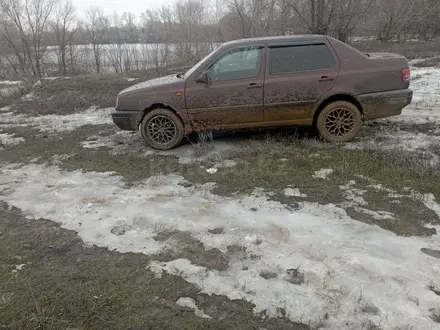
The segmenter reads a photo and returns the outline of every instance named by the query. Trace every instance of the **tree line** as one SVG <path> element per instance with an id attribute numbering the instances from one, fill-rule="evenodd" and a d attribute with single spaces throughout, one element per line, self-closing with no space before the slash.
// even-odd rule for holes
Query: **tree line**
<path id="1" fill-rule="evenodd" d="M 166 66 L 176 63 L 183 64 L 194 62 L 213 49 L 218 43 L 234 39 L 261 36 L 309 33 L 330 35 L 349 43 L 356 37 L 372 38 L 384 43 L 403 41 L 409 39 L 428 40 L 440 36 L 440 2 L 436 0 L 179 0 L 172 4 L 147 9 L 139 15 L 129 13 L 105 15 L 101 8 L 91 7 L 80 20 L 70 0 L 0 0 L 0 74 L 24 77 L 39 77 L 49 74 L 72 74 L 94 71 L 98 73 L 107 70 L 119 72 Z"/>

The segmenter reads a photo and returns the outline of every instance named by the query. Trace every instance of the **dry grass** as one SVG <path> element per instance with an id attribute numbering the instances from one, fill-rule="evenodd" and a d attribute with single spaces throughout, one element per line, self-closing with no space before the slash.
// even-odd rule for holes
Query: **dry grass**
<path id="1" fill-rule="evenodd" d="M 416 41 L 394 42 L 384 43 L 375 40 L 356 42 L 352 45 L 363 51 L 368 52 L 390 52 L 397 53 L 401 54 L 405 56 L 409 59 L 424 58 L 428 58 L 437 57 L 439 53 L 440 49 L 440 39 L 436 40 L 428 41 Z"/>
<path id="2" fill-rule="evenodd" d="M 440 65 L 440 57 L 434 57 L 432 58 L 428 58 L 417 62 L 413 64 L 416 67 L 422 68 L 425 67 L 439 67 Z"/>
<path id="3" fill-rule="evenodd" d="M 18 85 L 4 85 L 0 84 L 0 108 L 6 106 L 7 106 L 18 100 L 24 95 L 30 92 L 31 88 L 32 87 L 28 84 L 22 83 Z"/>
<path id="4" fill-rule="evenodd" d="M 162 70 L 150 70 L 125 73 L 103 74 L 83 75 L 70 78 L 61 78 L 53 80 L 42 80 L 42 86 L 37 88 L 32 89 L 33 93 L 33 97 L 25 101 L 20 100 L 21 94 L 7 100 L 9 104 L 14 104 L 13 109 L 20 113 L 25 113 L 29 115 L 68 114 L 88 108 L 93 105 L 103 108 L 115 106 L 118 93 L 123 89 L 142 81 L 151 79 L 174 71 L 172 70 L 168 71 Z M 127 77 L 134 78 L 139 78 L 138 80 L 128 81 Z"/>

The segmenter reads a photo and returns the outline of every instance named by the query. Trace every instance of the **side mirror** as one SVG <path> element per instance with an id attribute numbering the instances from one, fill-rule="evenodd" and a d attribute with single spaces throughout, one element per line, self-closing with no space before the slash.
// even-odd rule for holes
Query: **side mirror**
<path id="1" fill-rule="evenodd" d="M 200 75 L 196 80 L 197 83 L 201 83 L 208 84 L 209 80 L 208 74 L 207 71 L 203 71 Z"/>

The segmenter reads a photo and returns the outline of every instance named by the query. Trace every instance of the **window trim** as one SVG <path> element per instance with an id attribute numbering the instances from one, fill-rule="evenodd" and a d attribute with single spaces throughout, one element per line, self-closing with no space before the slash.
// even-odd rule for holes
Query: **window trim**
<path id="1" fill-rule="evenodd" d="M 270 76 L 291 75 L 297 75 L 306 73 L 311 72 L 317 72 L 324 71 L 333 70 L 337 68 L 337 62 L 334 55 L 331 50 L 329 46 L 326 42 L 315 42 L 313 43 L 305 43 L 293 44 L 295 43 L 283 44 L 271 45 L 268 47 L 267 64 L 267 70 Z M 272 73 L 270 64 L 271 58 L 272 53 L 271 53 L 270 49 L 279 48 L 288 48 L 310 46 L 318 46 L 321 45 L 325 45 L 328 51 L 332 58 L 333 62 L 333 66 L 328 68 L 314 69 L 310 70 L 294 71 L 290 72 Z"/>
<path id="2" fill-rule="evenodd" d="M 260 76 L 262 71 L 262 65 L 264 62 L 264 54 L 265 48 L 266 48 L 264 44 L 259 43 L 257 44 L 252 44 L 242 45 L 234 47 L 228 48 L 202 69 L 202 71 L 207 71 L 226 55 L 226 53 L 230 52 L 237 49 L 248 48 L 254 47 L 255 48 L 262 51 L 262 55 L 260 58 L 260 66 L 258 74 L 256 76 L 240 78 L 221 80 L 210 80 L 210 83 L 233 81 L 248 79 L 256 78 Z"/>

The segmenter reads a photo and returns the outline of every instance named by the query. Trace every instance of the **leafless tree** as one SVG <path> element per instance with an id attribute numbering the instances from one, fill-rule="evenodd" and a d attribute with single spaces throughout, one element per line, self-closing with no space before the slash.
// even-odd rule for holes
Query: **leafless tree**
<path id="1" fill-rule="evenodd" d="M 49 18 L 57 4 L 57 0 L 27 0 L 23 3 L 19 0 L 0 0 L 0 6 L 7 20 L 3 25 L 1 34 L 9 47 L 15 55 L 19 63 L 21 73 L 26 75 L 28 66 L 30 66 L 31 74 L 35 77 L 41 77 L 42 73 L 42 61 L 47 48 L 47 44 L 43 43 L 44 32 L 45 33 Z M 17 37 L 21 38 L 18 42 Z"/>
<path id="2" fill-rule="evenodd" d="M 378 31 L 377 36 L 379 40 L 386 42 L 390 41 L 394 37 L 399 38 L 404 31 L 410 24 L 413 21 L 419 20 L 427 12 L 431 9 L 423 5 L 423 2 L 419 0 L 380 0 L 377 8 L 376 8 L 378 15 Z"/>
<path id="3" fill-rule="evenodd" d="M 31 35 L 33 47 L 35 66 L 36 73 L 38 77 L 42 77 L 41 62 L 46 51 L 47 45 L 42 43 L 44 34 L 46 31 L 46 27 L 48 20 L 54 9 L 58 1 L 59 0 L 25 0 L 25 14 L 27 19 L 27 23 L 31 31 Z"/>
<path id="4" fill-rule="evenodd" d="M 108 18 L 104 16 L 102 9 L 96 7 L 92 7 L 87 11 L 86 15 L 87 19 L 85 24 L 88 40 L 92 44 L 93 55 L 96 72 L 100 74 L 102 67 L 103 49 L 103 45 L 104 39 L 106 35 L 109 24 Z"/>
<path id="5" fill-rule="evenodd" d="M 229 12 L 226 16 L 222 18 L 223 30 L 230 29 L 233 34 L 229 33 L 225 30 L 224 34 L 229 34 L 234 36 L 232 38 L 228 36 L 227 40 L 228 39 L 236 38 L 236 36 L 240 38 L 246 38 L 252 35 L 251 31 L 252 31 L 253 22 L 252 18 L 249 14 L 252 10 L 250 1 L 246 0 L 227 0 L 226 3 Z"/>
<path id="6" fill-rule="evenodd" d="M 440 5 L 438 0 L 418 0 L 417 7 L 419 8 L 419 12 L 413 13 L 413 16 L 404 29 L 406 34 L 412 35 L 416 38 L 419 38 L 423 40 L 429 40 L 429 39 L 440 35 Z"/>
<path id="7" fill-rule="evenodd" d="M 124 29 L 125 37 L 125 42 L 130 43 L 137 43 L 139 42 L 138 29 L 136 25 L 136 15 L 132 13 L 128 12 L 124 12 L 121 16 L 122 25 Z"/>
<path id="8" fill-rule="evenodd" d="M 335 37 L 344 42 L 348 42 L 350 37 L 353 35 L 356 26 L 363 17 L 372 17 L 369 15 L 367 16 L 367 14 L 371 13 L 371 6 L 374 0 L 335 0 L 335 8 L 333 20 L 330 24 L 330 28 L 332 31 L 332 33 Z"/>
<path id="9" fill-rule="evenodd" d="M 67 61 L 69 56 L 72 61 L 73 52 L 72 54 L 72 39 L 78 28 L 75 21 L 75 9 L 70 0 L 66 0 L 59 5 L 55 12 L 54 31 L 55 43 L 57 46 L 57 53 L 59 65 L 59 70 L 65 75 L 67 75 Z"/>
<path id="10" fill-rule="evenodd" d="M 315 34 L 321 34 L 326 35 L 329 31 L 331 22 L 333 21 L 335 15 L 336 5 L 336 0 L 285 0 L 286 5 L 290 6 L 306 27 L 309 32 Z"/>
<path id="11" fill-rule="evenodd" d="M 109 18 L 109 24 L 108 31 L 112 39 L 112 43 L 108 45 L 108 51 L 107 56 L 109 60 L 111 65 L 116 72 L 123 72 L 124 52 L 124 44 L 123 27 L 123 23 L 121 18 L 116 12 Z"/>
<path id="12" fill-rule="evenodd" d="M 204 19 L 206 12 L 203 0 L 186 0 L 184 1 L 176 2 L 174 9 L 176 22 L 180 27 L 179 31 L 180 37 L 176 45 L 179 56 L 182 62 L 187 62 L 199 57 L 201 52 L 199 48 L 201 40 L 202 31 L 197 28 Z"/>

